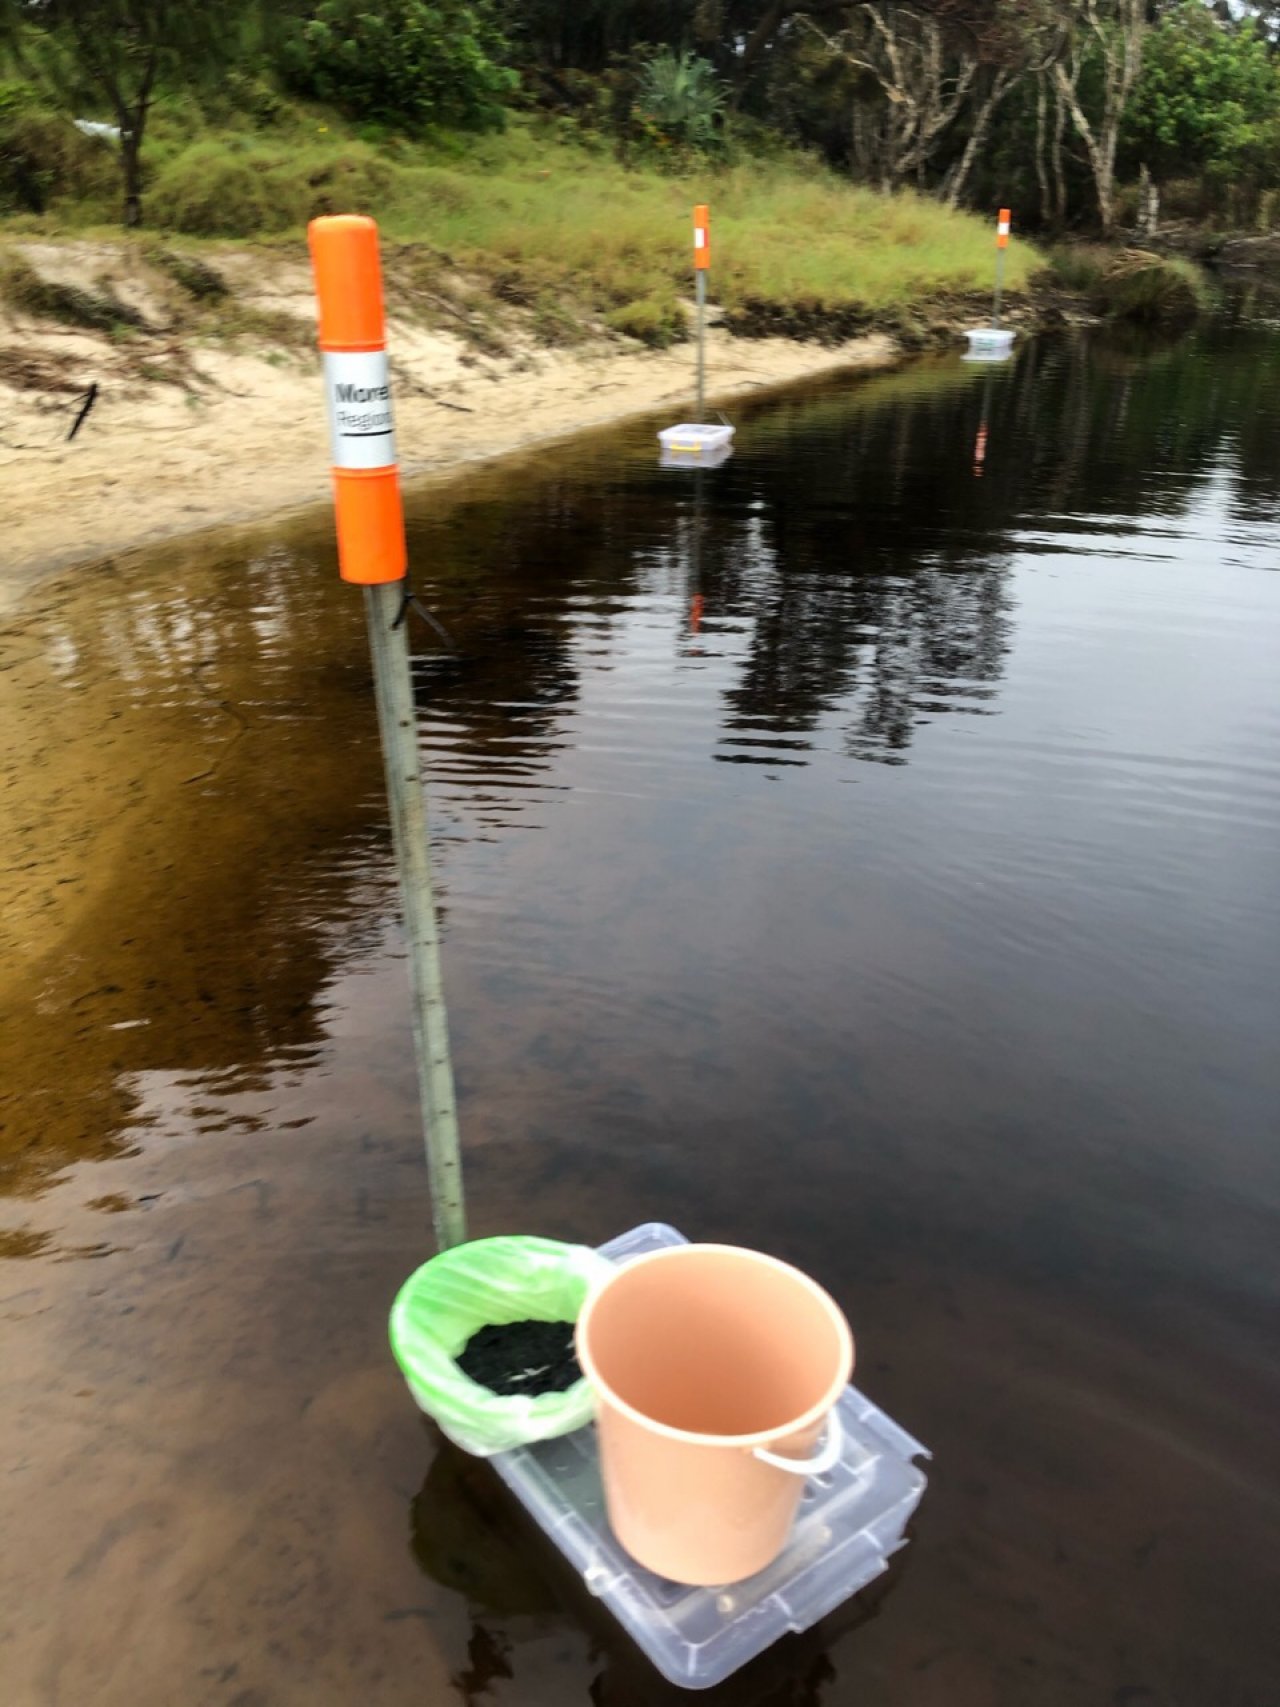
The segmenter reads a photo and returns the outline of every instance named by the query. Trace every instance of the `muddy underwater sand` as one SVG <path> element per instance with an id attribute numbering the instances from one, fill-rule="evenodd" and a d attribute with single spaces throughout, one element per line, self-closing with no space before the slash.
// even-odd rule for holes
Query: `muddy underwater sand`
<path id="1" fill-rule="evenodd" d="M 658 470 L 651 423 L 484 471 L 414 513 L 415 574 L 455 647 L 415 635 L 473 1229 L 598 1241 L 650 1217 L 796 1261 L 831 1291 L 859 1330 L 859 1384 L 936 1453 L 912 1545 L 870 1594 L 725 1686 L 722 1707 L 1273 1707 L 1278 1160 L 1274 972 L 1280 941 L 1280 729 L 1276 717 L 1279 338 L 1263 325 L 1217 323 L 1175 347 L 1041 341 L 996 376 L 943 360 L 859 384 L 841 379 L 736 414 L 738 454 L 709 479 Z M 391 1298 L 427 1253 L 430 1227 L 362 612 L 335 575 L 326 525 L 292 524 L 105 562 L 48 583 L 6 625 L 0 657 L 5 843 L 0 1048 L 4 1374 L 0 1392 L 0 1676 L 15 1707 L 401 1707 L 405 1704 L 632 1707 L 672 1702 L 479 1466 L 443 1445 L 414 1408 L 385 1343 Z"/>

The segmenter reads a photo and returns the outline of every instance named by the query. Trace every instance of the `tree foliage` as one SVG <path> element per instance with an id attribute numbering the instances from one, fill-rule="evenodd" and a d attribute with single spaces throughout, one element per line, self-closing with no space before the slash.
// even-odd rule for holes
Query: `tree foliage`
<path id="1" fill-rule="evenodd" d="M 1180 176 L 1211 166 L 1253 167 L 1280 136 L 1280 62 L 1257 31 L 1229 27 L 1200 3 L 1183 3 L 1163 18 L 1149 36 L 1142 75 L 1125 118 L 1125 141 L 1131 157 L 1147 164 L 1158 179 Z"/>
<path id="2" fill-rule="evenodd" d="M 235 49 L 237 20 L 246 8 L 235 0 L 221 0 L 216 11 L 199 0 L 0 0 L 10 38 L 34 53 L 42 73 L 71 109 L 85 101 L 102 108 L 119 130 L 119 157 L 124 196 L 123 214 L 125 225 L 137 225 L 142 218 L 142 151 L 152 110 L 164 83 L 191 84 L 209 75 Z"/>
<path id="3" fill-rule="evenodd" d="M 277 106 L 293 109 L 282 88 L 385 130 L 497 127 L 513 103 L 630 160 L 638 149 L 678 164 L 719 163 L 732 136 L 782 139 L 820 154 L 856 181 L 889 188 L 907 184 L 954 204 L 1013 205 L 1020 224 L 1121 226 L 1131 218 L 1135 177 L 1153 219 L 1156 183 L 1199 173 L 1206 186 L 1227 186 L 1234 218 L 1267 220 L 1280 208 L 1280 0 L 217 0 L 0 0 L 0 12 L 66 116 L 107 119 L 118 127 L 127 220 L 141 218 L 142 145 L 155 101 L 207 84 L 209 69 L 240 61 L 198 105 L 207 115 L 245 117 L 259 129 Z M 23 113 L 23 139 L 5 154 L 19 199 L 34 206 L 72 180 L 65 163 L 41 160 L 60 133 Z"/>
<path id="4" fill-rule="evenodd" d="M 504 99 L 513 89 L 515 77 L 502 62 L 505 43 L 486 0 L 362 0 L 321 0 L 285 40 L 282 56 L 286 73 L 296 89 L 329 102 L 354 117 L 420 128 L 439 124 L 479 130 L 502 125 Z"/>

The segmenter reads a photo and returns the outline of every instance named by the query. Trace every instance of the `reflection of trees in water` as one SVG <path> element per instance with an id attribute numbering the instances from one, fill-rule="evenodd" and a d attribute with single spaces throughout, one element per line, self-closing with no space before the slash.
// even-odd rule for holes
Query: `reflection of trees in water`
<path id="1" fill-rule="evenodd" d="M 1270 520 L 1280 493 L 1280 467 L 1273 451 L 1280 420 L 1280 339 L 1273 328 L 1215 322 L 1177 341 L 1148 332 L 1045 341 L 1028 350 L 998 402 L 998 431 L 1013 435 L 1020 455 L 1012 490 L 1024 507 L 1048 510 L 1069 532 L 1072 516 L 1131 518 L 1154 515 L 1184 516 L 1194 509 L 1207 479 L 1226 473 L 1232 489 L 1231 514 L 1245 520 Z"/>
<path id="2" fill-rule="evenodd" d="M 747 732 L 765 731 L 794 737 L 812 733 L 828 713 L 835 712 L 846 729 L 846 752 L 857 758 L 900 762 L 920 716 L 962 709 L 978 711 L 1000 675 L 1008 622 L 1004 572 L 998 569 L 967 571 L 928 567 L 911 576 L 808 578 L 771 596 L 755 613 L 748 653 L 737 682 L 726 691 L 728 746 Z"/>
<path id="3" fill-rule="evenodd" d="M 452 648 L 431 647 L 415 666 L 420 699 L 434 723 L 429 729 L 433 778 L 447 790 L 455 783 L 468 790 L 467 809 L 482 821 L 509 822 L 520 788 L 545 773 L 563 736 L 566 709 L 578 701 L 584 653 L 609 651 L 615 623 L 609 606 L 632 583 L 631 556 L 663 523 L 626 485 L 603 496 L 595 483 L 570 474 L 550 474 L 513 493 L 500 487 L 456 506 L 442 516 L 427 516 L 411 532 L 411 556 L 430 567 L 429 598 L 454 639 Z"/>
<path id="4" fill-rule="evenodd" d="M 925 569 L 910 581 L 886 586 L 880 607 L 880 632 L 852 705 L 853 716 L 847 728 L 846 751 L 855 758 L 902 764 L 916 722 L 923 716 L 963 710 L 976 715 L 993 696 L 1007 646 L 1008 608 L 1004 571 L 995 568 L 976 571 Z"/>
<path id="5" fill-rule="evenodd" d="M 920 717 L 958 709 L 978 710 L 998 679 L 1007 642 L 1006 542 L 999 528 L 973 513 L 971 386 L 957 388 L 955 371 L 943 369 L 935 393 L 883 387 L 859 407 L 859 395 L 794 416 L 779 451 L 734 471 L 725 517 L 713 516 L 704 530 L 699 579 L 709 609 L 736 621 L 750 636 L 736 679 L 725 691 L 725 732 L 718 758 L 742 759 L 754 744 L 770 751 L 775 736 L 801 751 L 822 722 L 832 719 L 844 729 L 844 749 L 853 757 L 901 763 Z"/>
<path id="6" fill-rule="evenodd" d="M 738 757 L 751 732 L 783 736 L 797 746 L 832 714 L 846 718 L 846 750 L 855 757 L 901 762 L 923 715 L 979 710 L 995 693 L 1009 636 L 1008 560 L 1023 517 L 1043 512 L 1058 532 L 1123 529 L 1128 518 L 1192 513 L 1212 481 L 1229 480 L 1231 515 L 1245 521 L 1273 515 L 1280 479 L 1273 452 L 1280 387 L 1280 342 L 1271 331 L 1224 332 L 1216 324 L 1177 344 L 1144 338 L 1047 339 L 1030 346 L 1012 367 L 957 389 L 955 368 L 939 370 L 934 391 L 916 384 L 898 395 L 891 383 L 778 413 L 765 452 L 748 462 L 750 438 L 738 463 L 708 478 L 696 573 L 707 611 L 742 622 L 751 635 L 738 678 L 726 692 L 726 757 Z M 979 422 L 988 426 L 979 479 L 971 452 Z"/>
<path id="7" fill-rule="evenodd" d="M 1280 392 L 1280 339 L 1266 330 L 1214 325 L 1176 342 L 1143 336 L 1041 338 L 997 372 L 926 362 L 849 387 L 846 382 L 770 405 L 761 434 L 742 428 L 738 456 L 706 474 L 671 474 L 621 455 L 603 465 L 548 469 L 516 491 L 491 480 L 487 495 L 426 522 L 414 556 L 437 567 L 441 608 L 458 639 L 457 654 L 433 656 L 422 668 L 422 692 L 447 727 L 432 756 L 468 783 L 532 775 L 549 761 L 586 666 L 607 657 L 617 644 L 613 610 L 682 577 L 683 627 L 696 596 L 700 654 L 726 625 L 749 636 L 726 705 L 718 758 L 754 761 L 751 749 L 772 739 L 775 764 L 797 763 L 818 725 L 834 716 L 857 758 L 902 762 L 924 716 L 981 710 L 995 694 L 1009 640 L 1008 562 L 1016 529 L 1042 514 L 1054 531 L 1111 530 L 1129 518 L 1191 509 L 1225 463 L 1235 468 L 1231 513 L 1245 520 L 1271 514 L 1280 482 L 1272 444 Z M 980 419 L 988 422 L 982 477 L 975 480 L 973 448 Z"/>

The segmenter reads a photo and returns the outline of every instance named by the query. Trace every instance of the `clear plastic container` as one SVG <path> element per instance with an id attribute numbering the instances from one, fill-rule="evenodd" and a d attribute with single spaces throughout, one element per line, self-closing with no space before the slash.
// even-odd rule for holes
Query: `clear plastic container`
<path id="1" fill-rule="evenodd" d="M 660 431 L 657 435 L 665 453 L 699 457 L 722 451 L 731 444 L 736 428 L 726 423 L 710 423 L 704 424 L 682 423 Z"/>
<path id="2" fill-rule="evenodd" d="M 753 1578 L 721 1588 L 692 1588 L 659 1578 L 633 1562 L 614 1539 L 605 1514 L 593 1428 L 498 1455 L 490 1461 L 505 1483 L 664 1677 L 683 1688 L 702 1689 L 721 1682 L 789 1632 L 803 1632 L 881 1574 L 905 1540 L 905 1528 L 924 1491 L 927 1477 L 914 1461 L 929 1452 L 850 1385 L 836 1407 L 845 1432 L 845 1450 L 837 1466 L 808 1484 L 789 1546 L 773 1564 Z M 654 1223 L 641 1226 L 601 1247 L 601 1254 L 614 1262 L 688 1241 L 672 1227 Z"/>
<path id="3" fill-rule="evenodd" d="M 984 327 L 967 331 L 966 336 L 969 342 L 969 357 L 981 359 L 999 359 L 1010 355 L 1016 334 L 1014 330 L 1006 328 Z"/>

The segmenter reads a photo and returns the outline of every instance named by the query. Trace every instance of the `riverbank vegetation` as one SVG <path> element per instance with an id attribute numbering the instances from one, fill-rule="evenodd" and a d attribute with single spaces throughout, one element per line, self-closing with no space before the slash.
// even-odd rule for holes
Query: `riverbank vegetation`
<path id="1" fill-rule="evenodd" d="M 841 338 L 870 324 L 908 327 L 919 314 L 969 313 L 991 280 L 991 214 L 1011 202 L 1016 228 L 1044 236 L 1156 237 L 1160 206 L 1187 218 L 1280 227 L 1280 2 L 1218 11 L 1192 0 L 932 0 L 928 6 L 878 0 L 390 0 L 226 0 L 215 10 L 197 0 L 0 0 L 0 235 L 43 238 L 126 224 L 192 245 L 204 240 L 294 241 L 315 214 L 359 206 L 378 216 L 389 239 L 419 246 L 419 278 L 447 295 L 461 273 L 568 341 L 586 319 L 657 344 L 683 336 L 689 202 L 714 202 L 717 295 L 733 328 Z M 1184 268 L 1114 264 L 1110 284 L 1088 281 L 1093 302 L 1187 306 L 1198 295 Z M 1015 241 L 1006 282 L 1015 303 L 1040 263 L 1034 249 Z"/>

